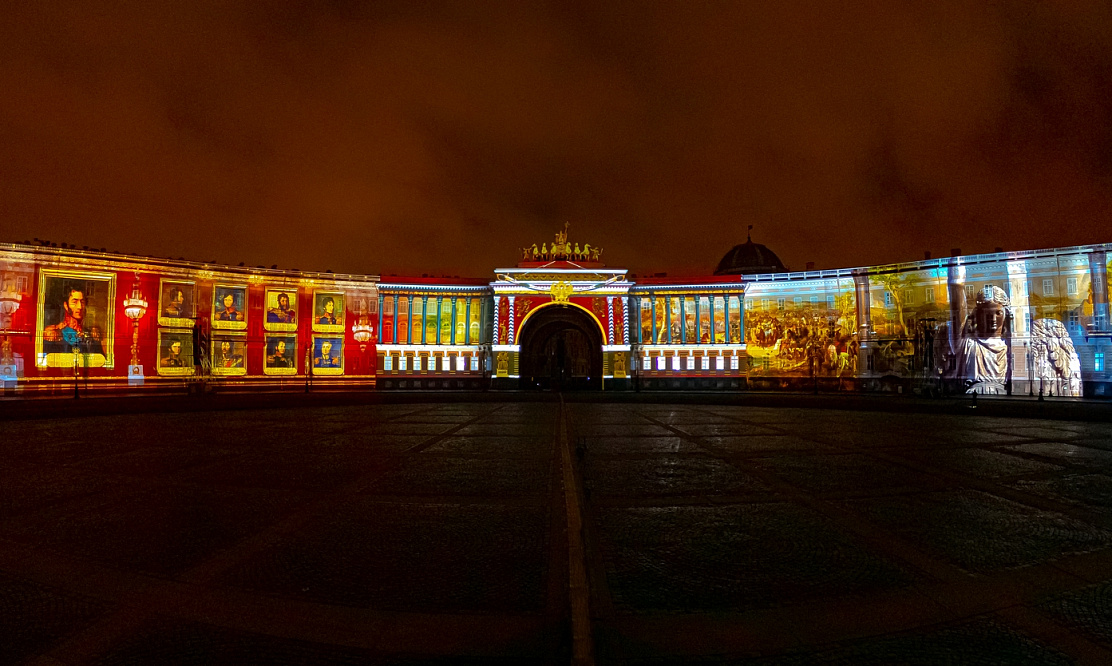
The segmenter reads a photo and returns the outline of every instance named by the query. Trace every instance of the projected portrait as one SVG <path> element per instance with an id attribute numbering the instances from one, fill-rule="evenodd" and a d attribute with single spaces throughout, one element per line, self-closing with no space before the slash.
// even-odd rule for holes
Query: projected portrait
<path id="1" fill-rule="evenodd" d="M 297 341 L 296 336 L 277 336 L 271 335 L 266 337 L 265 361 L 264 366 L 264 374 L 273 375 L 292 375 L 297 373 Z"/>
<path id="2" fill-rule="evenodd" d="M 312 360 L 312 370 L 314 375 L 339 375 L 343 373 L 343 337 L 319 336 L 314 338 Z"/>
<path id="3" fill-rule="evenodd" d="M 195 308 L 195 285 L 191 282 L 163 280 L 160 283 L 160 293 L 158 321 L 160 325 L 174 327 L 193 327 L 196 315 Z"/>
<path id="4" fill-rule="evenodd" d="M 115 293 L 115 278 L 113 274 L 52 271 L 45 269 L 41 272 L 37 329 L 42 332 L 36 339 L 36 362 L 39 367 L 73 367 L 75 352 L 78 356 L 78 364 L 83 367 L 112 367 L 113 304 Z"/>
<path id="5" fill-rule="evenodd" d="M 342 293 L 334 292 L 314 292 L 314 301 L 313 328 L 314 332 L 344 332 L 344 297 Z"/>
<path id="6" fill-rule="evenodd" d="M 296 290 L 282 289 L 267 289 L 266 294 L 266 314 L 264 324 L 264 329 L 270 331 L 293 331 L 297 329 L 295 306 L 297 294 Z"/>
<path id="7" fill-rule="evenodd" d="M 193 346 L 192 330 L 178 330 L 160 329 L 158 333 L 158 366 L 157 371 L 159 375 L 170 376 L 190 375 L 194 373 Z"/>
<path id="8" fill-rule="evenodd" d="M 230 286 L 216 285 L 213 292 L 212 327 L 216 329 L 235 330 L 246 330 L 246 287 L 240 286 Z"/>
<path id="9" fill-rule="evenodd" d="M 245 354 L 245 338 L 241 336 L 214 336 L 212 342 L 212 374 L 217 375 L 241 375 L 246 374 Z"/>

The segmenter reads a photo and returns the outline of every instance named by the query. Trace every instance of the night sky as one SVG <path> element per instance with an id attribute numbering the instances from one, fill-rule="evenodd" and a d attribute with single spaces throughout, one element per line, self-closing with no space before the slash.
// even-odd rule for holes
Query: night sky
<path id="1" fill-rule="evenodd" d="M 953 246 L 968 253 L 1112 241 L 1112 2 L 904 2 L 705 2 L 422 3 L 418 2 L 42 2 L 8 0 L 0 13 L 0 241 L 40 238 L 132 253 L 339 272 L 486 276 L 519 260 L 518 246 L 550 239 L 569 220 L 572 240 L 602 245 L 606 262 L 640 272 L 709 273 L 727 249 L 744 239 L 747 225 L 792 268 L 855 266 L 947 255 Z"/>

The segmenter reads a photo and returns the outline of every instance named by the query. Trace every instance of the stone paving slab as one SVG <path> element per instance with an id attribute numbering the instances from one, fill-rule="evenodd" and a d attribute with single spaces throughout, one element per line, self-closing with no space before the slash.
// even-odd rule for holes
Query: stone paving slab
<path id="1" fill-rule="evenodd" d="M 1112 563 L 1112 425 L 990 416 L 964 409 L 945 414 L 876 412 L 701 403 L 693 396 L 667 403 L 661 396 L 584 396 L 561 407 L 558 397 L 416 395 L 412 404 L 337 404 L 313 395 L 313 406 L 257 400 L 228 411 L 185 411 L 23 418 L 0 454 L 0 664 L 40 658 L 42 663 L 568 663 L 571 597 L 564 478 L 580 488 L 589 600 L 599 664 L 1112 663 L 1108 572 Z M 560 447 L 566 444 L 571 467 L 565 478 Z M 566 419 L 567 441 L 556 437 Z"/>

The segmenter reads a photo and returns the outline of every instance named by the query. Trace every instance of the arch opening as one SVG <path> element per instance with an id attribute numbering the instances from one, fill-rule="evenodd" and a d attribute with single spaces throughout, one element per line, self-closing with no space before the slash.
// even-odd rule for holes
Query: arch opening
<path id="1" fill-rule="evenodd" d="M 577 307 L 561 304 L 544 307 L 534 312 L 525 323 L 520 333 L 520 379 L 522 388 L 562 390 L 598 389 L 602 387 L 603 358 L 602 351 L 603 337 L 598 325 L 588 313 Z"/>

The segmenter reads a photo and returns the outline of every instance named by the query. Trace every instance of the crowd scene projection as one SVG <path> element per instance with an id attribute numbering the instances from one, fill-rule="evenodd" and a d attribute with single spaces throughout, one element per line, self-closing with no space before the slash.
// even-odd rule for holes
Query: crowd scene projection
<path id="1" fill-rule="evenodd" d="M 57 271 L 43 269 L 41 276 L 39 302 L 38 327 L 42 334 L 38 336 L 37 365 L 41 367 L 111 367 L 115 284 L 115 276 L 111 274 Z"/>
<path id="2" fill-rule="evenodd" d="M 556 231 L 551 247 L 546 243 L 542 243 L 539 249 L 536 243 L 519 249 L 522 255 L 522 262 L 528 263 L 552 261 L 587 262 L 595 263 L 599 262 L 603 249 L 585 242 L 581 248 L 578 242 L 573 243 L 568 240 L 569 223 L 565 223 L 563 231 Z"/>
<path id="3" fill-rule="evenodd" d="M 756 295 L 746 301 L 746 339 L 752 375 L 853 377 L 858 373 L 859 343 L 852 291 L 841 292 L 834 290 L 794 295 L 780 293 Z"/>

